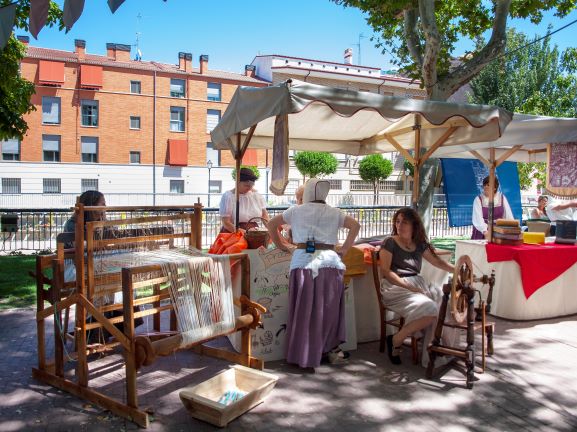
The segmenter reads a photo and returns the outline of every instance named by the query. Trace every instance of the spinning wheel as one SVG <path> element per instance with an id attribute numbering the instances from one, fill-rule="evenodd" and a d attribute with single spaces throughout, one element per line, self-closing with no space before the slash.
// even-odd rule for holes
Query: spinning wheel
<path id="1" fill-rule="evenodd" d="M 463 293 L 463 288 L 472 286 L 474 279 L 472 262 L 469 256 L 463 254 L 457 261 L 452 280 L 450 296 L 450 309 L 453 319 L 459 324 L 464 323 L 467 317 L 468 299 Z"/>

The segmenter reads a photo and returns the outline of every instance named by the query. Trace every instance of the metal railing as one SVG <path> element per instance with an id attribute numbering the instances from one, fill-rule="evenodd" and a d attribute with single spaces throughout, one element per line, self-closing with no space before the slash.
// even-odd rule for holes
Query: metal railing
<path id="1" fill-rule="evenodd" d="M 56 237 L 62 230 L 64 224 L 70 216 L 70 211 L 66 209 L 3 209 L 0 214 L 11 214 L 17 216 L 16 232 L 0 232 L 0 252 L 8 252 L 22 250 L 35 251 L 54 250 L 56 246 Z M 359 238 L 365 238 L 389 234 L 392 229 L 391 221 L 394 213 L 399 207 L 395 206 L 358 207 L 342 207 L 343 211 L 360 222 L 361 226 Z M 434 208 L 433 215 L 429 231 L 430 238 L 454 236 L 466 236 L 470 234 L 471 226 L 457 227 L 449 227 L 447 208 Z M 203 248 L 208 248 L 212 243 L 220 230 L 221 224 L 218 209 L 210 208 L 203 210 L 202 231 L 202 242 Z M 107 212 L 109 219 L 126 218 L 138 215 L 125 212 L 119 213 Z M 152 211 L 147 211 L 147 215 L 167 214 L 174 213 L 175 209 L 165 209 L 159 208 Z M 281 213 L 288 207 L 271 207 L 267 210 L 271 216 Z M 339 240 L 344 240 L 347 231 L 343 230 L 339 233 Z"/>

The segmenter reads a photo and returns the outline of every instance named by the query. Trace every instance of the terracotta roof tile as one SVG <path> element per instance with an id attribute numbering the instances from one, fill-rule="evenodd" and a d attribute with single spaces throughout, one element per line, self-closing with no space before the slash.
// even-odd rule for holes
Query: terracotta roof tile
<path id="1" fill-rule="evenodd" d="M 81 62 L 79 61 L 76 53 L 67 51 L 37 47 L 28 46 L 26 55 L 30 58 L 88 64 L 130 69 L 162 72 L 169 73 L 189 75 L 200 75 L 199 68 L 194 68 L 189 72 L 185 72 L 179 69 L 177 65 L 143 61 L 132 61 L 125 62 L 119 61 L 115 61 L 105 56 L 86 54 Z M 257 78 L 249 77 L 243 74 L 214 70 L 209 70 L 201 77 L 216 78 L 226 80 L 239 81 L 256 84 L 269 84 L 268 82 Z"/>

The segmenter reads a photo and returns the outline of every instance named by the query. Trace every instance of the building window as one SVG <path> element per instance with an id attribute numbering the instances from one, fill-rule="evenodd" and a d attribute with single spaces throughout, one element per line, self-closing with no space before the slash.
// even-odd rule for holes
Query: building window
<path id="1" fill-rule="evenodd" d="M 141 117 L 139 116 L 130 116 L 130 129 L 134 129 L 138 130 L 141 129 Z"/>
<path id="2" fill-rule="evenodd" d="M 184 98 L 185 96 L 185 81 L 181 79 L 171 79 L 170 84 L 170 97 Z"/>
<path id="3" fill-rule="evenodd" d="M 337 180 L 331 179 L 330 181 L 329 179 L 330 186 L 330 190 L 342 190 L 342 180 Z"/>
<path id="4" fill-rule="evenodd" d="M 222 181 L 220 180 L 211 180 L 209 183 L 209 193 L 214 194 L 220 194 L 222 190 Z"/>
<path id="5" fill-rule="evenodd" d="M 177 132 L 185 132 L 185 127 L 184 120 L 185 108 L 183 107 L 170 107 L 170 131 Z"/>
<path id="6" fill-rule="evenodd" d="M 133 164 L 140 164 L 141 162 L 141 152 L 139 151 L 130 151 L 130 163 Z"/>
<path id="7" fill-rule="evenodd" d="M 17 139 L 8 139 L 8 140 L 0 142 L 1 147 L 2 161 L 20 161 L 20 141 Z"/>
<path id="8" fill-rule="evenodd" d="M 98 179 L 81 179 L 81 193 L 83 193 L 89 190 L 98 190 Z"/>
<path id="9" fill-rule="evenodd" d="M 42 142 L 43 149 L 43 161 L 50 162 L 60 162 L 60 153 L 61 135 L 42 135 L 43 143 Z"/>
<path id="10" fill-rule="evenodd" d="M 5 194 L 20 194 L 21 192 L 21 179 L 19 178 L 2 178 L 2 193 Z"/>
<path id="11" fill-rule="evenodd" d="M 220 166 L 221 162 L 221 154 L 220 150 L 217 150 L 212 142 L 208 142 L 207 144 L 206 153 L 206 162 L 210 161 L 213 165 L 214 166 Z"/>
<path id="12" fill-rule="evenodd" d="M 221 84 L 219 83 L 207 83 L 207 99 L 210 101 L 221 101 Z"/>
<path id="13" fill-rule="evenodd" d="M 60 194 L 61 192 L 61 179 L 57 178 L 44 178 L 43 181 L 43 193 L 48 194 Z"/>
<path id="14" fill-rule="evenodd" d="M 184 192 L 184 180 L 170 180 L 170 193 L 181 194 L 185 193 Z"/>
<path id="15" fill-rule="evenodd" d="M 61 101 L 60 97 L 54 97 L 42 96 L 42 124 L 61 124 Z"/>
<path id="16" fill-rule="evenodd" d="M 82 126 L 93 127 L 98 127 L 98 101 L 94 100 L 81 100 L 81 122 Z"/>
<path id="17" fill-rule="evenodd" d="M 98 137 L 85 137 L 81 137 L 82 157 L 82 162 L 89 163 L 98 163 Z"/>
<path id="18" fill-rule="evenodd" d="M 208 111 L 207 109 L 207 133 L 210 133 L 217 125 L 220 121 L 221 111 L 219 110 L 213 110 L 209 109 Z"/>
<path id="19" fill-rule="evenodd" d="M 139 81 L 130 81 L 130 93 L 135 94 L 141 94 L 141 82 Z"/>
<path id="20" fill-rule="evenodd" d="M 379 183 L 379 191 L 394 191 L 403 189 L 403 182 L 394 180 L 381 180 Z M 373 184 L 370 182 L 366 182 L 362 180 L 351 180 L 350 185 L 350 191 L 373 191 Z"/>

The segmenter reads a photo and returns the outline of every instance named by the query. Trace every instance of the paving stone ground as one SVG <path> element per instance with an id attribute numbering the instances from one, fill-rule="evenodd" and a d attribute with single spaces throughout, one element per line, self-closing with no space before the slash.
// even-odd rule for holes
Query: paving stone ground
<path id="1" fill-rule="evenodd" d="M 577 315 L 557 319 L 525 322 L 496 321 L 495 356 L 489 359 L 488 370 L 476 382 L 473 390 L 466 390 L 463 376 L 453 369 L 431 380 L 425 379 L 424 368 L 410 364 L 410 350 L 404 350 L 402 366 L 394 366 L 379 352 L 377 343 L 360 344 L 347 366 L 320 366 L 313 375 L 281 362 L 268 362 L 265 370 L 279 376 L 278 384 L 265 402 L 229 424 L 226 430 L 235 431 L 307 430 L 328 431 L 573 431 L 577 430 Z M 37 365 L 35 309 L 16 309 L 0 313 L 0 431 L 131 431 L 139 429 L 136 425 L 64 392 L 31 379 L 31 368 Z M 152 407 L 155 413 L 149 431 L 214 431 L 218 428 L 191 418 L 177 397 L 180 389 L 202 382 L 230 366 L 227 362 L 199 356 L 187 351 L 160 360 L 138 373 L 139 405 Z M 108 394 L 123 395 L 123 371 L 120 353 L 97 359 L 90 366 L 98 388 Z"/>

